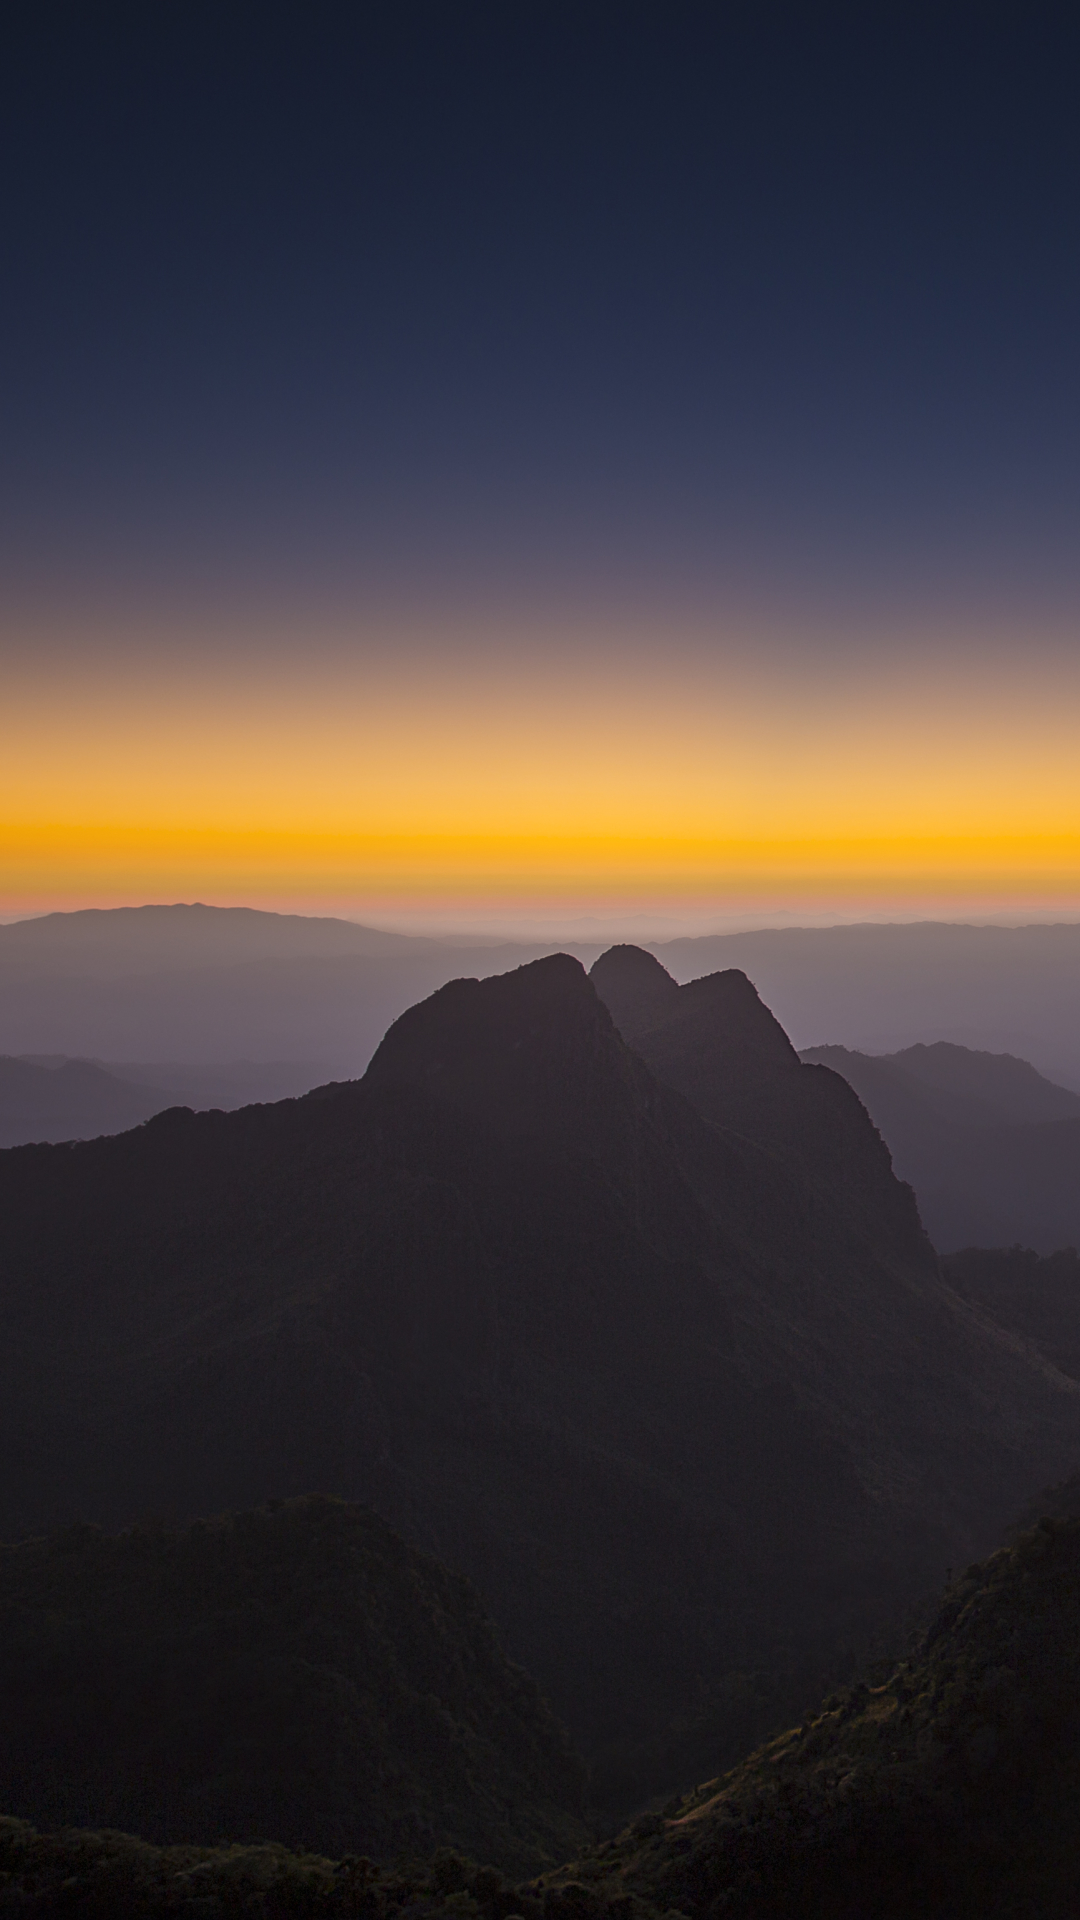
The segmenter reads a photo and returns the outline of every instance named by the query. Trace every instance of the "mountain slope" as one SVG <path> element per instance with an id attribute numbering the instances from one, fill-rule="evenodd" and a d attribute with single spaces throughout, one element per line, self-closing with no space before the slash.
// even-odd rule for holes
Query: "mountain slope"
<path id="1" fill-rule="evenodd" d="M 859 1199 L 849 1211 L 781 1151 L 712 1124 L 627 1048 L 578 963 L 558 955 L 494 980 L 454 982 L 395 1022 L 362 1082 L 235 1114 L 169 1112 L 121 1138 L 0 1154 L 0 1442 L 13 1467 L 0 1488 L 0 1525 L 9 1533 L 79 1517 L 119 1523 L 156 1508 L 192 1515 L 316 1488 L 372 1504 L 412 1539 L 472 1576 L 519 1658 L 592 1754 L 656 1740 L 677 1716 L 695 1713 L 730 1673 L 782 1665 L 802 1692 L 843 1647 L 990 1538 L 1036 1489 L 1080 1462 L 1080 1394 L 944 1289 L 902 1188 L 875 1228 L 868 1195 L 891 1176 L 881 1148 L 872 1181 L 836 1182 Z M 627 1796 L 656 1784 L 645 1758 Z"/>
<path id="2" fill-rule="evenodd" d="M 845 1081 L 826 1067 L 805 1065 L 745 975 L 733 969 L 678 986 L 652 955 L 631 946 L 611 948 L 594 963 L 589 976 L 624 1037 L 660 1080 L 688 1097 L 708 1121 L 746 1136 L 779 1157 L 804 1179 L 808 1204 L 825 1192 L 830 1213 L 872 1244 L 880 1256 L 931 1269 L 934 1258 L 923 1234 L 912 1195 L 893 1175 L 889 1155 Z"/>
<path id="3" fill-rule="evenodd" d="M 1080 1540 L 1073 1485 L 1050 1496 L 1056 1513 L 956 1581 L 908 1657 L 880 1666 L 872 1682 L 844 1688 L 733 1769 L 635 1822 L 628 1831 L 529 1885 L 515 1888 L 500 1874 L 443 1851 L 428 1865 L 381 1873 L 368 1861 L 296 1856 L 277 1846 L 157 1849 L 119 1834 L 70 1831 L 45 1836 L 12 1819 L 0 1819 L 0 1912 L 150 1916 L 233 1910 L 394 1920 L 403 1913 L 486 1920 L 647 1920 L 673 1912 L 700 1920 L 1013 1920 L 1072 1920 L 1077 1910 L 1078 1801 L 1080 1792 Z"/>
<path id="4" fill-rule="evenodd" d="M 695 1919 L 722 1914 L 758 1920 L 797 1914 L 803 1920 L 974 1920 L 976 1916 L 1070 1920 L 1077 1910 L 1080 1775 L 1080 1522 L 1046 1519 L 982 1565 L 973 1565 L 952 1588 L 917 1649 L 877 1686 L 848 1689 L 739 1766 L 554 1878 L 573 1908 L 575 1884 L 598 1913 L 631 1893 L 661 1911 L 673 1908 Z"/>
<path id="5" fill-rule="evenodd" d="M 979 1124 L 1026 1124 L 1080 1117 L 1080 1095 L 1045 1078 L 1027 1061 L 1007 1053 L 988 1053 L 944 1042 L 914 1045 L 882 1058 L 908 1080 L 933 1093 L 944 1116 Z"/>
<path id="6" fill-rule="evenodd" d="M 0 1806 L 42 1824 L 120 1827 L 159 1842 L 206 1844 L 264 1838 L 330 1853 L 363 1852 L 382 1860 L 453 1844 L 520 1874 L 554 1863 L 582 1845 L 584 1770 L 529 1677 L 508 1663 L 468 1582 L 408 1547 L 369 1511 L 310 1497 L 173 1531 L 154 1525 L 111 1537 L 86 1527 L 0 1549 Z"/>
<path id="7" fill-rule="evenodd" d="M 924 1222 L 937 1248 L 947 1253 L 973 1244 L 995 1246 L 1021 1243 L 1044 1253 L 1080 1240 L 1080 1097 L 1044 1079 L 1025 1061 L 942 1044 L 913 1047 L 892 1055 L 870 1056 L 838 1047 L 810 1048 L 800 1057 L 835 1069 L 857 1091 L 888 1144 L 898 1173 L 915 1188 Z"/>

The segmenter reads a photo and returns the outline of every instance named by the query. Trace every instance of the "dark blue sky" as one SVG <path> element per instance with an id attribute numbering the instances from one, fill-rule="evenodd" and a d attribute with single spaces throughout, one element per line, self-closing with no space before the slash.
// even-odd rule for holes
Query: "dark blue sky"
<path id="1" fill-rule="evenodd" d="M 0 438 L 3 567 L 20 606 L 114 594 L 453 598 L 770 599 L 818 610 L 1014 607 L 1037 618 L 1069 619 L 1078 604 L 1080 245 L 1079 27 L 1072 9 L 459 5 L 179 7 L 25 10 L 4 49 L 4 394 Z"/>

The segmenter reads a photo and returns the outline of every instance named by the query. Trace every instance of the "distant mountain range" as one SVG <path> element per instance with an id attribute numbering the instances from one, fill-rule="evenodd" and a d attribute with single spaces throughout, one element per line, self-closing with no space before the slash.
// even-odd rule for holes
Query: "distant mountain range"
<path id="1" fill-rule="evenodd" d="M 241 1061 L 313 1063 L 314 1079 L 362 1073 L 388 1024 L 411 1004 L 460 974 L 485 977 L 556 950 L 559 943 L 424 938 L 381 931 L 338 920 L 194 904 L 81 911 L 0 926 L 0 1055 L 78 1058 L 101 1062 L 182 1062 L 192 1067 Z M 1007 928 L 927 924 L 775 929 L 655 943 L 652 948 L 675 979 L 686 982 L 716 970 L 743 970 L 800 1049 L 830 1043 L 877 1054 L 939 1039 L 979 1050 L 1010 1051 L 1053 1079 L 1080 1089 L 1080 924 Z M 572 938 L 561 944 L 588 967 L 602 947 Z"/>
<path id="2" fill-rule="evenodd" d="M 516 1658 L 532 1671 L 623 1806 L 695 1771 L 677 1729 L 725 1719 L 736 1679 L 769 1667 L 794 1708 L 872 1632 L 992 1539 L 1037 1488 L 1080 1464 L 1080 1388 L 943 1284 L 913 1203 L 856 1096 L 828 1067 L 803 1065 L 745 977 L 730 973 L 679 988 L 647 953 L 623 948 L 600 959 L 590 980 L 575 959 L 555 955 L 496 978 L 453 981 L 393 1023 L 362 1081 L 235 1113 L 171 1111 L 120 1137 L 0 1153 L 0 1526 L 8 1535 L 90 1518 L 115 1526 L 154 1509 L 189 1517 L 316 1489 L 373 1505 L 410 1540 L 473 1577 Z"/>
<path id="3" fill-rule="evenodd" d="M 853 1086 L 887 1143 L 898 1175 L 915 1187 L 922 1219 L 936 1247 L 944 1253 L 970 1246 L 997 1247 L 1019 1244 L 1046 1254 L 1065 1245 L 1080 1245 L 1080 1095 L 1043 1079 L 1028 1062 L 1005 1054 L 982 1053 L 941 1042 L 874 1056 L 835 1046 L 806 1049 L 800 1058 L 833 1068 Z"/>
<path id="4" fill-rule="evenodd" d="M 670 941 L 654 948 L 668 970 L 682 982 L 719 968 L 745 970 L 799 1049 L 834 1043 L 876 1055 L 943 1040 L 977 1051 L 1007 1052 L 1029 1062 L 1052 1080 L 1080 1090 L 1080 923 L 1007 927 L 928 922 L 775 929 Z"/>
<path id="5" fill-rule="evenodd" d="M 0 926 L 0 1055 L 89 1059 L 115 1071 L 114 1062 L 181 1063 L 192 1069 L 234 1063 L 311 1063 L 307 1085 L 362 1072 L 388 1024 L 413 1002 L 459 974 L 487 975 L 553 950 L 550 944 L 464 943 L 393 934 L 338 920 L 194 904 L 80 911 Z"/>

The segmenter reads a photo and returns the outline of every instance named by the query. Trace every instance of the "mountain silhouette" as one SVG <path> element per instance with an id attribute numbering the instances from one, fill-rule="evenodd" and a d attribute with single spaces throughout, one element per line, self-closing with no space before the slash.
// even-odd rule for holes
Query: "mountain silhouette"
<path id="1" fill-rule="evenodd" d="M 682 981 L 717 970 L 739 968 L 748 974 L 799 1049 L 829 1040 L 876 1055 L 926 1042 L 947 1041 L 974 1050 L 1005 1051 L 1029 1061 L 1053 1080 L 1080 1089 L 1080 1033 L 1077 992 L 1080 922 L 1016 926 L 978 925 L 926 921 L 759 929 L 655 943 L 668 970 Z"/>
<path id="2" fill-rule="evenodd" d="M 88 1526 L 0 1548 L 0 1681 L 5 1705 L 0 1734 L 0 1806 L 45 1826 L 120 1827 L 158 1842 L 208 1845 L 266 1839 L 330 1854 L 363 1853 L 385 1861 L 454 1845 L 521 1876 L 566 1858 L 588 1838 L 582 1817 L 585 1771 L 531 1679 L 508 1662 L 469 1583 L 407 1545 L 370 1511 L 311 1497 L 176 1529 L 144 1524 L 114 1538 Z"/>
<path id="3" fill-rule="evenodd" d="M 731 969 L 679 986 L 652 955 L 632 946 L 612 947 L 594 963 L 589 976 L 623 1036 L 661 1081 L 687 1096 L 705 1118 L 766 1148 L 804 1178 L 804 1204 L 814 1204 L 825 1194 L 831 1219 L 857 1227 L 884 1255 L 931 1268 L 934 1258 L 923 1234 L 913 1195 L 894 1178 L 889 1154 L 845 1080 L 827 1068 L 805 1065 L 745 974 Z"/>
<path id="4" fill-rule="evenodd" d="M 826 1070 L 802 1067 L 744 983 L 730 991 L 739 1020 L 765 1035 L 775 1067 L 755 1093 L 752 1044 L 745 1043 L 747 1128 L 717 1124 L 628 1047 L 580 964 L 556 955 L 497 978 L 452 982 L 392 1025 L 363 1080 L 236 1113 L 168 1111 L 122 1137 L 0 1153 L 0 1440 L 10 1468 L 0 1488 L 0 1525 L 9 1536 L 80 1519 L 125 1525 L 150 1510 L 186 1517 L 317 1490 L 372 1505 L 413 1542 L 473 1578 L 515 1657 L 535 1676 L 579 1743 L 615 1777 L 627 1752 L 640 1756 L 619 1789 L 625 1803 L 661 1784 L 651 1742 L 677 1767 L 668 1732 L 739 1675 L 767 1666 L 790 1675 L 793 1698 L 938 1577 L 988 1543 L 1037 1488 L 1074 1470 L 1080 1457 L 1078 1388 L 944 1287 L 910 1199 L 850 1088 Z M 713 989 L 690 997 L 713 1011 Z"/>

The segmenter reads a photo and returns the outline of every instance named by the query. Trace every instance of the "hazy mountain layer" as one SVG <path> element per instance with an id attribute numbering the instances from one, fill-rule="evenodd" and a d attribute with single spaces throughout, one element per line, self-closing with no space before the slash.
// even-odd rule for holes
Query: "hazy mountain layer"
<path id="1" fill-rule="evenodd" d="M 169 1112 L 118 1138 L 0 1154 L 0 1439 L 10 1468 L 0 1488 L 0 1522 L 9 1534 L 77 1517 L 123 1523 L 152 1508 L 197 1515 L 315 1488 L 370 1502 L 411 1537 L 474 1577 L 511 1646 L 590 1750 L 639 1754 L 625 1797 L 664 1783 L 649 1771 L 649 1741 L 662 1740 L 664 1772 L 680 1763 L 667 1730 L 762 1664 L 806 1677 L 989 1539 L 1036 1489 L 1080 1463 L 1080 1393 L 944 1289 L 910 1203 L 861 1109 L 836 1077 L 787 1062 L 776 1084 L 839 1089 L 843 1127 L 814 1145 L 820 1179 L 780 1136 L 769 1146 L 711 1122 L 628 1049 L 578 963 L 558 956 L 495 979 L 452 983 L 394 1024 L 363 1082 L 236 1114 Z M 744 983 L 733 995 L 732 1047 L 778 1057 L 786 1044 Z M 828 1168 L 829 1138 L 844 1162 Z"/>
<path id="2" fill-rule="evenodd" d="M 923 1220 L 936 1246 L 947 1252 L 971 1245 L 998 1246 L 1019 1243 L 1043 1252 L 1080 1241 L 1080 1096 L 1045 1080 L 1027 1061 L 941 1044 L 912 1047 L 892 1055 L 870 1056 L 839 1047 L 809 1048 L 801 1058 L 832 1067 L 856 1089 L 888 1144 L 898 1174 L 914 1186 Z"/>
<path id="3" fill-rule="evenodd" d="M 127 1130 L 179 1102 L 198 1108 L 220 1107 L 228 1111 L 255 1101 L 277 1100 L 305 1092 L 327 1077 L 317 1067 L 285 1062 L 256 1063 L 238 1062 L 196 1066 L 180 1063 L 133 1065 L 39 1056 L 31 1059 L 0 1058 L 0 1147 L 32 1143 L 90 1139 Z"/>
<path id="4" fill-rule="evenodd" d="M 1038 1527 L 965 1574 L 952 1588 L 918 1648 L 877 1683 L 845 1690 L 739 1766 L 556 1877 L 572 1903 L 575 1885 L 600 1913 L 628 1895 L 691 1916 L 746 1916 L 746 1920 L 868 1920 L 976 1920 L 976 1916 L 1068 1920 L 1076 1911 L 1080 1737 L 1080 1523 L 1044 1519 Z"/>
<path id="5" fill-rule="evenodd" d="M 463 972 L 483 977 L 554 950 L 554 941 L 437 940 L 381 931 L 340 920 L 181 904 L 56 914 L 0 927 L 0 1053 L 65 1055 L 102 1061 L 322 1061 L 341 1078 L 362 1072 L 389 1022 L 413 1002 Z M 1010 1050 L 1055 1079 L 1080 1087 L 1080 925 L 1002 928 L 923 924 L 761 930 L 652 944 L 676 980 L 688 981 L 719 968 L 745 971 L 799 1048 L 838 1043 L 876 1053 L 942 1038 L 972 1048 Z M 586 934 L 561 943 L 588 966 L 601 950 Z"/>
<path id="6" fill-rule="evenodd" d="M 177 1094 L 135 1086 L 93 1062 L 67 1060 L 48 1067 L 27 1061 L 0 1057 L 0 1148 L 36 1141 L 62 1141 L 124 1131 L 137 1125 L 176 1100 Z"/>
<path id="7" fill-rule="evenodd" d="M 976 1050 L 1006 1051 L 1034 1063 L 1040 1072 L 1080 1090 L 1080 925 L 974 926 L 928 923 L 773 929 L 655 943 L 661 960 L 676 978 L 685 982 L 717 968 L 744 970 L 800 1049 L 836 1043 L 875 1054 L 944 1039 Z"/>
<path id="8" fill-rule="evenodd" d="M 508 1662 L 470 1584 L 407 1545 L 371 1512 L 317 1497 L 173 1530 L 149 1525 L 113 1538 L 87 1526 L 0 1549 L 0 1807 L 41 1824 L 119 1827 L 158 1842 L 278 1841 L 327 1853 L 365 1852 L 383 1861 L 455 1844 L 520 1875 L 557 1862 L 582 1845 L 584 1770 L 530 1678 Z"/>
<path id="9" fill-rule="evenodd" d="M 60 913 L 0 927 L 0 1053 L 80 1057 L 105 1062 L 170 1061 L 203 1068 L 209 1062 L 324 1061 L 322 1076 L 350 1077 L 363 1071 L 388 1024 L 412 1003 L 463 972 L 488 975 L 552 950 L 550 943 L 508 944 L 479 940 L 471 945 L 389 933 L 344 921 L 193 904 Z"/>

